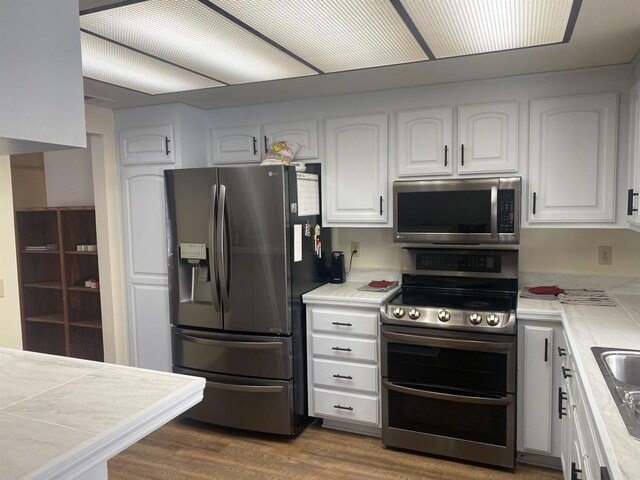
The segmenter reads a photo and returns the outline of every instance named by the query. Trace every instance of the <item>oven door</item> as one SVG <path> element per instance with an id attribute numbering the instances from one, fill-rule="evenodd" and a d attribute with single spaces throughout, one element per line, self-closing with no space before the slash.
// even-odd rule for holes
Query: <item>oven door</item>
<path id="1" fill-rule="evenodd" d="M 513 468 L 515 460 L 515 367 L 516 344 L 515 336 L 501 335 L 480 335 L 464 332 L 447 332 L 426 328 L 408 328 L 382 325 L 382 438 L 385 445 Z"/>

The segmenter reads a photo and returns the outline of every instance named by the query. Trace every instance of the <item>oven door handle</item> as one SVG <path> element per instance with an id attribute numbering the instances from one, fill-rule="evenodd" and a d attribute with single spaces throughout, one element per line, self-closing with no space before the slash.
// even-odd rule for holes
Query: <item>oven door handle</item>
<path id="1" fill-rule="evenodd" d="M 401 393 L 409 395 L 435 399 L 439 400 L 486 405 L 510 405 L 513 401 L 512 396 L 504 398 L 492 398 L 469 396 L 449 394 L 427 391 L 401 386 L 383 379 L 382 384 L 384 388 Z"/>
<path id="2" fill-rule="evenodd" d="M 400 342 L 419 345 L 450 348 L 459 348 L 467 350 L 483 351 L 488 352 L 507 352 L 513 349 L 513 343 L 495 342 L 490 342 L 470 340 L 451 339 L 426 336 L 411 335 L 392 332 L 383 331 L 382 335 L 391 340 L 396 340 Z"/>

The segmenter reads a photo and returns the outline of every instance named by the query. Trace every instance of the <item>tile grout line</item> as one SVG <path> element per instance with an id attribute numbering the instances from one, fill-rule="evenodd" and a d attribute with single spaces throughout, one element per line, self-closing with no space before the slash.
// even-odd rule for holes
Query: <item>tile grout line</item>
<path id="1" fill-rule="evenodd" d="M 55 385 L 39 392 L 17 401 L 11 403 L 0 408 L 0 412 L 5 413 L 9 413 L 4 410 L 20 403 L 31 399 L 38 396 L 75 381 L 102 370 L 107 367 L 104 364 L 103 366 L 94 370 L 90 372 L 85 373 L 79 376 L 66 381 Z"/>
<path id="2" fill-rule="evenodd" d="M 11 416 L 16 418 L 28 420 L 48 425 L 53 426 L 59 427 L 75 431 L 89 434 L 94 435 L 98 432 L 71 427 L 53 422 L 51 422 L 26 416 L 8 412 L 0 411 L 0 414 Z"/>

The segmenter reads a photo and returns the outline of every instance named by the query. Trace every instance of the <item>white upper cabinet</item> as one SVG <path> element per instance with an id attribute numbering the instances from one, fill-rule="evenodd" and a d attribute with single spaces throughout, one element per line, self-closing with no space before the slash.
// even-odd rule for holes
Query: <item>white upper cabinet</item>
<path id="1" fill-rule="evenodd" d="M 229 163 L 255 163 L 260 162 L 261 158 L 260 133 L 260 125 L 247 125 L 249 126 L 229 127 L 217 127 L 212 130 L 212 159 L 214 165 Z"/>
<path id="2" fill-rule="evenodd" d="M 265 153 L 271 145 L 277 141 L 291 141 L 299 144 L 300 148 L 296 154 L 294 160 L 302 160 L 318 158 L 318 128 L 317 119 L 293 122 L 272 123 L 263 125 L 263 153 Z"/>
<path id="3" fill-rule="evenodd" d="M 627 220 L 632 227 L 637 230 L 640 226 L 640 124 L 640 81 L 634 85 L 630 92 L 630 121 L 629 144 L 629 184 L 626 198 L 627 204 L 626 206 Z"/>
<path id="4" fill-rule="evenodd" d="M 164 124 L 150 126 L 126 128 L 120 130 L 119 135 L 120 161 L 122 165 L 155 164 L 175 163 L 174 146 L 174 129 L 172 124 Z"/>
<path id="5" fill-rule="evenodd" d="M 444 108 L 431 108 L 398 112 L 397 125 L 397 148 L 398 176 L 440 175 L 452 173 L 452 107 Z"/>
<path id="6" fill-rule="evenodd" d="M 463 105 L 458 107 L 458 172 L 462 174 L 501 172 L 515 172 L 518 168 L 517 154 L 518 150 L 518 102 L 502 102 L 496 103 L 473 105 Z"/>
<path id="7" fill-rule="evenodd" d="M 529 222 L 615 222 L 615 181 L 617 134 L 617 93 L 612 93 L 531 100 L 530 105 L 530 161 Z"/>
<path id="8" fill-rule="evenodd" d="M 288 141 L 297 143 L 301 146 L 296 155 L 294 160 L 302 160 L 318 158 L 318 124 L 316 119 L 302 121 L 270 123 L 262 125 L 249 125 L 233 127 L 217 127 L 212 129 L 212 159 L 214 165 L 223 164 L 258 163 L 267 152 L 269 147 L 276 141 Z"/>
<path id="9" fill-rule="evenodd" d="M 388 218 L 387 179 L 387 156 L 388 114 L 373 114 L 326 119 L 326 158 L 325 158 L 323 223 L 330 225 L 350 224 L 357 226 L 386 223 Z"/>

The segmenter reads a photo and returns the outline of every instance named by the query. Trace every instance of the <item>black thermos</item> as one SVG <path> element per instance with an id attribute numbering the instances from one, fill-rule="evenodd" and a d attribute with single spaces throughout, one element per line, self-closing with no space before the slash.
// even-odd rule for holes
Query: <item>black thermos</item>
<path id="1" fill-rule="evenodd" d="M 344 252 L 340 251 L 335 251 L 331 253 L 331 276 L 330 283 L 344 283 L 346 279 L 345 268 L 345 261 Z"/>

